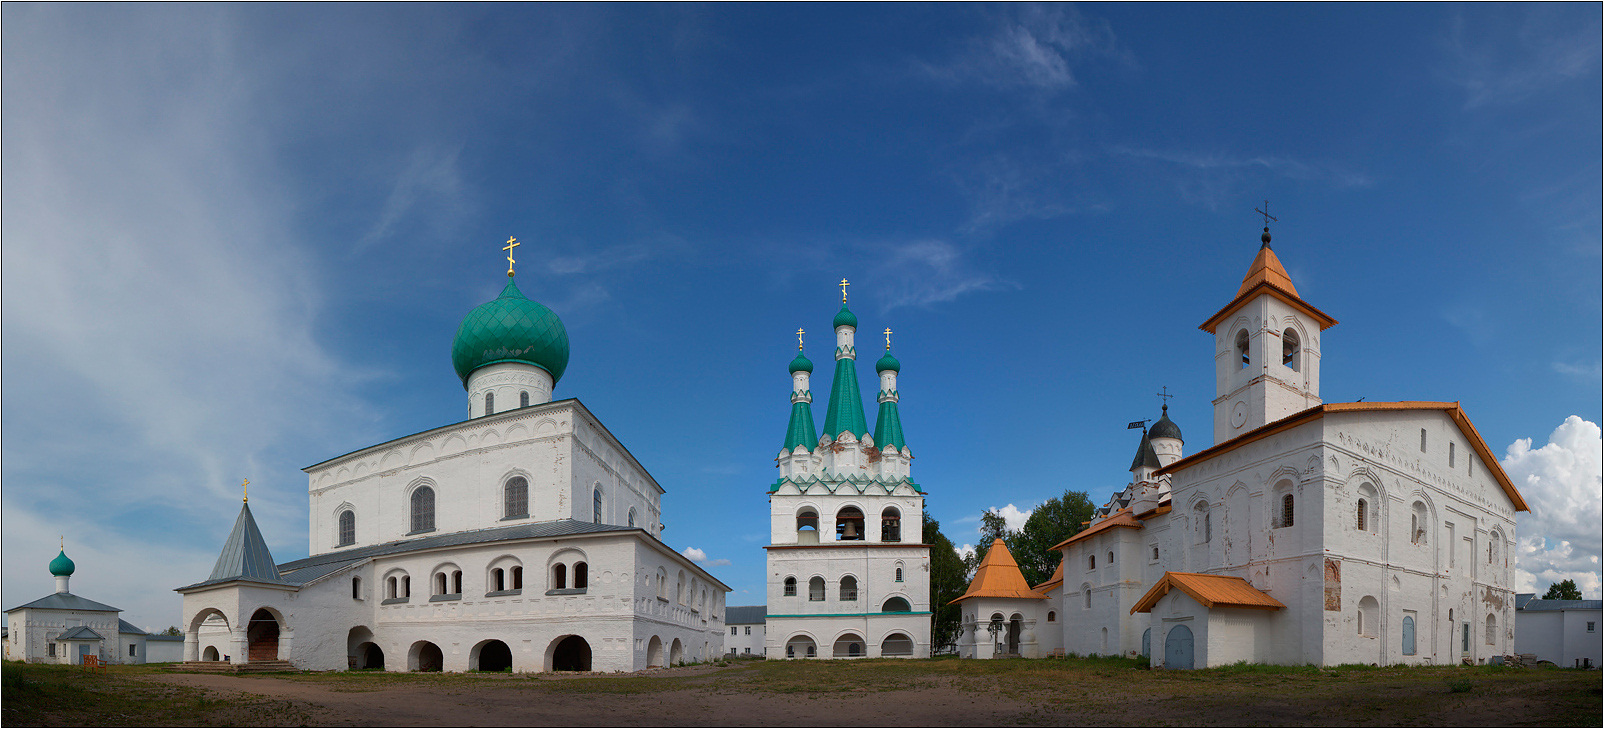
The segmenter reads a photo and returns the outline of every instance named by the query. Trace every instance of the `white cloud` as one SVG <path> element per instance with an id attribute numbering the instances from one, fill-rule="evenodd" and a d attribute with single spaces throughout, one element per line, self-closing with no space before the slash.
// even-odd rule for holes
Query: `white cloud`
<path id="1" fill-rule="evenodd" d="M 1515 574 L 1517 592 L 1544 592 L 1551 583 L 1572 578 L 1589 598 L 1600 597 L 1601 522 L 1601 480 L 1600 469 L 1601 429 L 1598 425 L 1573 415 L 1551 433 L 1548 444 L 1533 450 L 1531 438 L 1517 440 L 1507 448 L 1502 464 L 1532 511 L 1517 516 L 1518 553 Z"/>
<path id="2" fill-rule="evenodd" d="M 968 543 L 955 547 L 955 550 L 961 558 L 967 561 L 969 559 L 976 553 L 976 549 L 974 545 Z"/>
<path id="3" fill-rule="evenodd" d="M 1110 57 L 1127 64 L 1131 62 L 1129 54 L 1119 48 L 1111 27 L 1106 21 L 1088 19 L 1070 6 L 1030 4 L 1006 7 L 988 35 L 976 39 L 952 61 L 940 64 L 922 64 L 923 71 L 934 77 L 949 82 L 975 82 L 1001 88 L 1031 88 L 1050 92 L 1070 89 L 1078 85 L 1073 66 L 1091 58 Z"/>
<path id="4" fill-rule="evenodd" d="M 893 246 L 879 271 L 883 276 L 887 311 L 903 306 L 925 306 L 952 301 L 964 294 L 990 290 L 1013 285 L 981 270 L 965 258 L 963 251 L 951 243 L 940 240 L 921 240 Z"/>
<path id="5" fill-rule="evenodd" d="M 692 547 L 687 547 L 681 551 L 681 555 L 694 562 L 700 563 L 706 561 L 707 557 L 705 551 L 701 549 Z"/>
<path id="6" fill-rule="evenodd" d="M 1584 77 L 1598 69 L 1600 44 L 1595 25 L 1570 23 L 1566 13 L 1538 5 L 1508 9 L 1521 14 L 1519 19 L 1501 17 L 1483 27 L 1469 27 L 1462 15 L 1454 18 L 1441 44 L 1445 58 L 1445 75 L 1449 83 L 1462 89 L 1466 96 L 1465 109 L 1515 102 L 1546 91 L 1563 82 Z"/>
<path id="7" fill-rule="evenodd" d="M 441 237 L 462 220 L 470 210 L 472 197 L 461 179 L 458 162 L 461 150 L 460 145 L 447 149 L 426 145 L 414 150 L 406 159 L 405 166 L 394 174 L 395 182 L 376 221 L 354 248 L 360 252 L 376 243 L 390 238 L 399 225 L 421 218 L 431 235 L 410 235 L 415 241 Z"/>
<path id="8" fill-rule="evenodd" d="M 1002 516 L 1009 530 L 1017 531 L 1021 530 L 1033 511 L 1034 507 L 1023 510 L 1018 509 L 1014 504 L 1010 503 L 1002 507 L 993 507 L 987 511 Z"/>
<path id="9" fill-rule="evenodd" d="M 1223 201 L 1241 198 L 1238 188 L 1250 182 L 1248 172 L 1257 169 L 1292 180 L 1320 182 L 1335 188 L 1368 187 L 1373 181 L 1368 175 L 1336 165 L 1306 161 L 1278 155 L 1256 154 L 1243 155 L 1224 151 L 1189 151 L 1161 150 L 1116 146 L 1109 151 L 1117 156 L 1162 163 L 1179 170 L 1176 182 L 1183 199 L 1214 209 Z"/>
<path id="10" fill-rule="evenodd" d="M 1557 373 L 1578 377 L 1591 382 L 1597 382 L 1601 376 L 1601 366 L 1600 362 L 1577 364 L 1556 361 L 1551 365 Z"/>

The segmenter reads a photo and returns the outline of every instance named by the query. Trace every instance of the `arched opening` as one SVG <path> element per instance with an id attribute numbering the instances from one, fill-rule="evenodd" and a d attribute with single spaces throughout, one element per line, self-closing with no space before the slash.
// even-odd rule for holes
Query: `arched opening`
<path id="1" fill-rule="evenodd" d="M 415 490 L 411 496 L 410 503 L 410 533 L 417 533 L 431 531 L 435 529 L 435 502 L 433 489 L 425 486 Z"/>
<path id="2" fill-rule="evenodd" d="M 448 594 L 448 578 L 445 572 L 439 572 L 434 575 L 434 589 L 432 594 L 438 596 Z"/>
<path id="3" fill-rule="evenodd" d="M 215 646 L 207 646 L 202 653 L 201 661 L 219 661 L 221 657 L 218 650 Z"/>
<path id="4" fill-rule="evenodd" d="M 632 507 L 628 513 L 628 521 L 627 526 L 632 528 L 635 527 L 636 517 L 636 510 Z"/>
<path id="5" fill-rule="evenodd" d="M 817 654 L 817 647 L 812 639 L 804 635 L 797 635 L 788 640 L 786 644 L 786 658 L 815 658 Z"/>
<path id="6" fill-rule="evenodd" d="M 911 612 L 911 607 L 908 601 L 901 597 L 894 596 L 885 601 L 881 610 L 883 612 Z"/>
<path id="7" fill-rule="evenodd" d="M 656 636 L 652 636 L 648 644 L 647 651 L 647 666 L 651 668 L 664 667 L 664 662 L 663 645 L 661 639 Z"/>
<path id="8" fill-rule="evenodd" d="M 428 641 L 418 641 L 412 645 L 408 653 L 408 670 L 416 672 L 439 672 L 443 670 L 443 653 L 438 646 Z"/>
<path id="9" fill-rule="evenodd" d="M 1238 332 L 1235 338 L 1235 348 L 1239 361 L 1239 369 L 1244 369 L 1248 368 L 1250 364 L 1249 351 L 1249 336 L 1247 331 L 1244 329 Z"/>
<path id="10" fill-rule="evenodd" d="M 582 561 L 575 564 L 573 570 L 573 587 L 576 589 L 586 589 L 588 586 L 588 564 Z"/>
<path id="11" fill-rule="evenodd" d="M 1412 616 L 1404 616 L 1401 628 L 1402 647 L 1401 645 L 1403 655 L 1411 656 L 1416 654 L 1415 623 Z"/>
<path id="12" fill-rule="evenodd" d="M 348 546 L 354 544 L 355 528 L 355 518 L 354 511 L 348 509 L 340 512 L 338 523 L 338 529 L 339 533 L 337 546 Z"/>
<path id="13" fill-rule="evenodd" d="M 796 519 L 797 541 L 803 544 L 812 544 L 818 542 L 819 515 L 812 507 L 804 507 L 797 512 Z"/>
<path id="14" fill-rule="evenodd" d="M 356 656 L 357 661 L 356 668 L 360 670 L 385 670 L 383 650 L 376 643 L 368 642 L 359 645 Z"/>
<path id="15" fill-rule="evenodd" d="M 1018 655 L 1023 625 L 1022 615 L 1015 613 L 1010 618 L 1008 625 L 1008 654 Z"/>
<path id="16" fill-rule="evenodd" d="M 797 579 L 793 576 L 789 576 L 785 578 L 783 586 L 783 596 L 797 596 Z"/>
<path id="17" fill-rule="evenodd" d="M 521 566 L 513 566 L 510 571 L 511 573 L 511 590 L 522 590 L 523 574 L 523 570 Z"/>
<path id="18" fill-rule="evenodd" d="M 462 572 L 459 570 L 454 570 L 451 574 L 451 594 L 455 594 L 460 595 L 462 592 Z"/>
<path id="19" fill-rule="evenodd" d="M 1296 331 L 1290 327 L 1283 331 L 1282 342 L 1282 364 L 1295 371 L 1300 371 L 1299 356 L 1301 350 L 1299 337 Z"/>
<path id="20" fill-rule="evenodd" d="M 836 516 L 836 539 L 842 541 L 856 541 L 865 539 L 864 528 L 864 516 L 862 511 L 856 507 L 848 506 L 839 510 Z"/>
<path id="21" fill-rule="evenodd" d="M 517 476 L 508 480 L 504 488 L 504 518 L 523 518 L 528 516 L 528 480 L 521 476 Z"/>
<path id="22" fill-rule="evenodd" d="M 855 602 L 858 598 L 858 592 L 857 581 L 855 577 L 849 575 L 842 578 L 840 582 L 839 595 L 840 602 Z"/>
<path id="23" fill-rule="evenodd" d="M 1356 614 L 1356 634 L 1367 637 L 1375 637 L 1379 616 L 1379 602 L 1372 596 L 1364 596 L 1358 602 Z"/>
<path id="24" fill-rule="evenodd" d="M 1151 658 L 1151 629 L 1149 628 L 1144 630 L 1142 638 L 1141 655 L 1145 658 Z"/>
<path id="25" fill-rule="evenodd" d="M 895 569 L 894 581 L 899 583 L 904 581 L 903 567 L 899 564 Z"/>
<path id="26" fill-rule="evenodd" d="M 567 589 L 567 566 L 561 563 L 556 563 L 552 568 L 551 589 Z"/>
<path id="27" fill-rule="evenodd" d="M 1496 645 L 1497 629 L 1497 622 L 1495 614 L 1489 613 L 1486 618 L 1485 623 L 1486 629 L 1485 641 L 1488 646 Z"/>
<path id="28" fill-rule="evenodd" d="M 272 613 L 263 607 L 252 614 L 247 627 L 248 653 L 248 661 L 273 661 L 279 658 L 280 623 Z"/>
<path id="29" fill-rule="evenodd" d="M 527 407 L 530 405 L 530 397 L 528 391 L 520 391 L 520 408 Z"/>
<path id="30" fill-rule="evenodd" d="M 507 644 L 502 641 L 493 639 L 484 641 L 475 646 L 470 655 L 470 670 L 493 672 L 501 672 L 510 671 L 512 666 L 512 653 Z"/>
<path id="31" fill-rule="evenodd" d="M 1052 623 L 1056 621 L 1056 611 L 1049 611 L 1046 618 L 1048 623 Z"/>
<path id="32" fill-rule="evenodd" d="M 1176 625 L 1169 630 L 1165 637 L 1165 646 L 1164 667 L 1172 669 L 1192 669 L 1194 665 L 1193 642 L 1193 634 L 1189 627 L 1182 625 Z"/>
<path id="33" fill-rule="evenodd" d="M 494 568 L 491 572 L 491 583 L 493 591 L 502 591 L 506 590 L 505 570 L 498 568 Z"/>
<path id="34" fill-rule="evenodd" d="M 1357 500 L 1356 513 L 1356 530 L 1363 532 L 1366 531 L 1368 502 L 1363 497 Z"/>
<path id="35" fill-rule="evenodd" d="M 487 392 L 485 396 L 484 415 L 488 416 L 494 413 L 494 392 Z"/>
<path id="36" fill-rule="evenodd" d="M 903 633 L 892 633 L 883 639 L 880 652 L 882 657 L 908 657 L 913 655 L 913 641 L 909 636 Z"/>
<path id="37" fill-rule="evenodd" d="M 1411 507 L 1411 544 L 1425 545 L 1429 542 L 1430 520 L 1428 511 L 1423 502 L 1415 501 Z"/>
<path id="38" fill-rule="evenodd" d="M 825 598 L 825 582 L 822 577 L 816 576 L 809 579 L 809 586 L 810 590 L 809 595 L 809 601 L 823 601 Z"/>
<path id="39" fill-rule="evenodd" d="M 901 542 L 900 513 L 895 507 L 888 507 L 883 510 L 881 520 L 881 541 L 886 542 Z"/>
<path id="40" fill-rule="evenodd" d="M 593 523 L 598 524 L 602 524 L 602 510 L 603 502 L 601 489 L 593 489 Z"/>
<path id="41" fill-rule="evenodd" d="M 669 654 L 669 659 L 670 665 L 681 665 L 684 661 L 684 648 L 680 639 L 676 638 L 671 643 Z"/>
<path id="42" fill-rule="evenodd" d="M 838 638 L 833 647 L 833 658 L 856 658 L 864 656 L 864 640 L 859 636 L 853 633 L 847 633 Z"/>
<path id="43" fill-rule="evenodd" d="M 359 626 L 349 629 L 347 637 L 347 648 L 348 668 L 354 670 L 368 668 L 366 663 L 369 647 L 376 648 L 372 631 L 365 626 Z"/>

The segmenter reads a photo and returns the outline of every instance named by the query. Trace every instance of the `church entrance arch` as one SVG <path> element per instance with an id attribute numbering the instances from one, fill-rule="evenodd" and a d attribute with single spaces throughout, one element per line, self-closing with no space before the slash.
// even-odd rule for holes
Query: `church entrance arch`
<path id="1" fill-rule="evenodd" d="M 663 644 L 660 638 L 656 636 L 652 636 L 648 644 L 647 653 L 647 668 L 656 668 L 664 666 Z"/>
<path id="2" fill-rule="evenodd" d="M 222 660 L 223 655 L 221 651 L 228 645 L 232 633 L 228 617 L 221 611 L 215 608 L 204 608 L 196 613 L 191 619 L 186 630 L 186 645 L 198 646 L 198 654 L 193 656 L 186 651 L 185 660 L 206 660 L 215 661 Z"/>
<path id="3" fill-rule="evenodd" d="M 440 672 L 443 668 L 443 653 L 439 647 L 428 641 L 418 641 L 411 646 L 408 655 L 408 670 L 419 672 Z"/>
<path id="4" fill-rule="evenodd" d="M 592 661 L 591 648 L 586 640 L 576 635 L 569 635 L 556 640 L 547 651 L 547 664 L 552 671 L 592 671 Z"/>
<path id="5" fill-rule="evenodd" d="M 684 663 L 684 650 L 683 645 L 679 639 L 675 638 L 671 645 L 669 653 L 669 665 L 678 665 Z"/>
<path id="6" fill-rule="evenodd" d="M 493 672 L 500 672 L 509 671 L 512 666 L 512 653 L 507 644 L 502 641 L 493 639 L 481 642 L 473 648 L 470 657 L 470 670 Z"/>
<path id="7" fill-rule="evenodd" d="M 218 650 L 215 646 L 207 646 L 202 654 L 201 660 L 206 661 L 219 661 L 221 657 Z"/>
<path id="8" fill-rule="evenodd" d="M 272 612 L 265 608 L 260 608 L 252 614 L 247 625 L 247 637 L 248 645 L 247 660 L 251 662 L 279 660 L 279 640 L 281 632 L 280 622 Z"/>
<path id="9" fill-rule="evenodd" d="M 1165 638 L 1165 648 L 1164 667 L 1174 669 L 1194 669 L 1193 640 L 1192 631 L 1185 625 L 1176 625 L 1169 630 Z"/>

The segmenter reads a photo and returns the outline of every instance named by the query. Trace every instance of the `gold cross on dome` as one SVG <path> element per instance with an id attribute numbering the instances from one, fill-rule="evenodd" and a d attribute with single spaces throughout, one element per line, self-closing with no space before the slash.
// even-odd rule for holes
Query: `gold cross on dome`
<path id="1" fill-rule="evenodd" d="M 512 249 L 522 244 L 517 242 L 515 237 L 509 237 L 507 244 L 501 249 L 508 252 L 507 259 L 509 266 L 507 275 L 511 278 L 514 274 L 513 265 L 515 261 L 512 255 Z"/>
<path id="2" fill-rule="evenodd" d="M 887 327 L 884 331 L 887 351 L 889 351 L 891 347 L 891 334 L 893 333 L 891 329 Z"/>
<path id="3" fill-rule="evenodd" d="M 798 346 L 800 352 L 803 348 L 803 340 L 804 330 L 801 328 L 799 328 L 796 333 L 798 341 Z"/>
<path id="4" fill-rule="evenodd" d="M 844 305 L 847 301 L 847 288 L 850 284 L 844 277 L 839 284 L 842 290 L 842 299 Z"/>
<path id="5" fill-rule="evenodd" d="M 242 483 L 243 495 L 244 496 L 243 501 L 248 503 L 248 487 L 249 481 L 247 477 Z"/>

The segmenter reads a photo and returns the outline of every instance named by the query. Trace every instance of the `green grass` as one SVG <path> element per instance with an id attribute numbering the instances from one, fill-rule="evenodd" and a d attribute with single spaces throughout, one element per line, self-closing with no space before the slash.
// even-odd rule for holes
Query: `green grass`
<path id="1" fill-rule="evenodd" d="M 103 725 L 150 726 L 190 725 L 195 726 L 235 726 L 260 713 L 274 715 L 279 722 L 306 723 L 311 715 L 291 703 L 258 697 L 219 698 L 201 689 L 148 683 L 139 678 L 166 671 L 156 666 L 116 666 L 95 673 L 76 666 L 6 662 L 0 669 L 0 694 L 5 698 L 0 707 L 0 724 L 7 726 L 78 726 Z"/>

